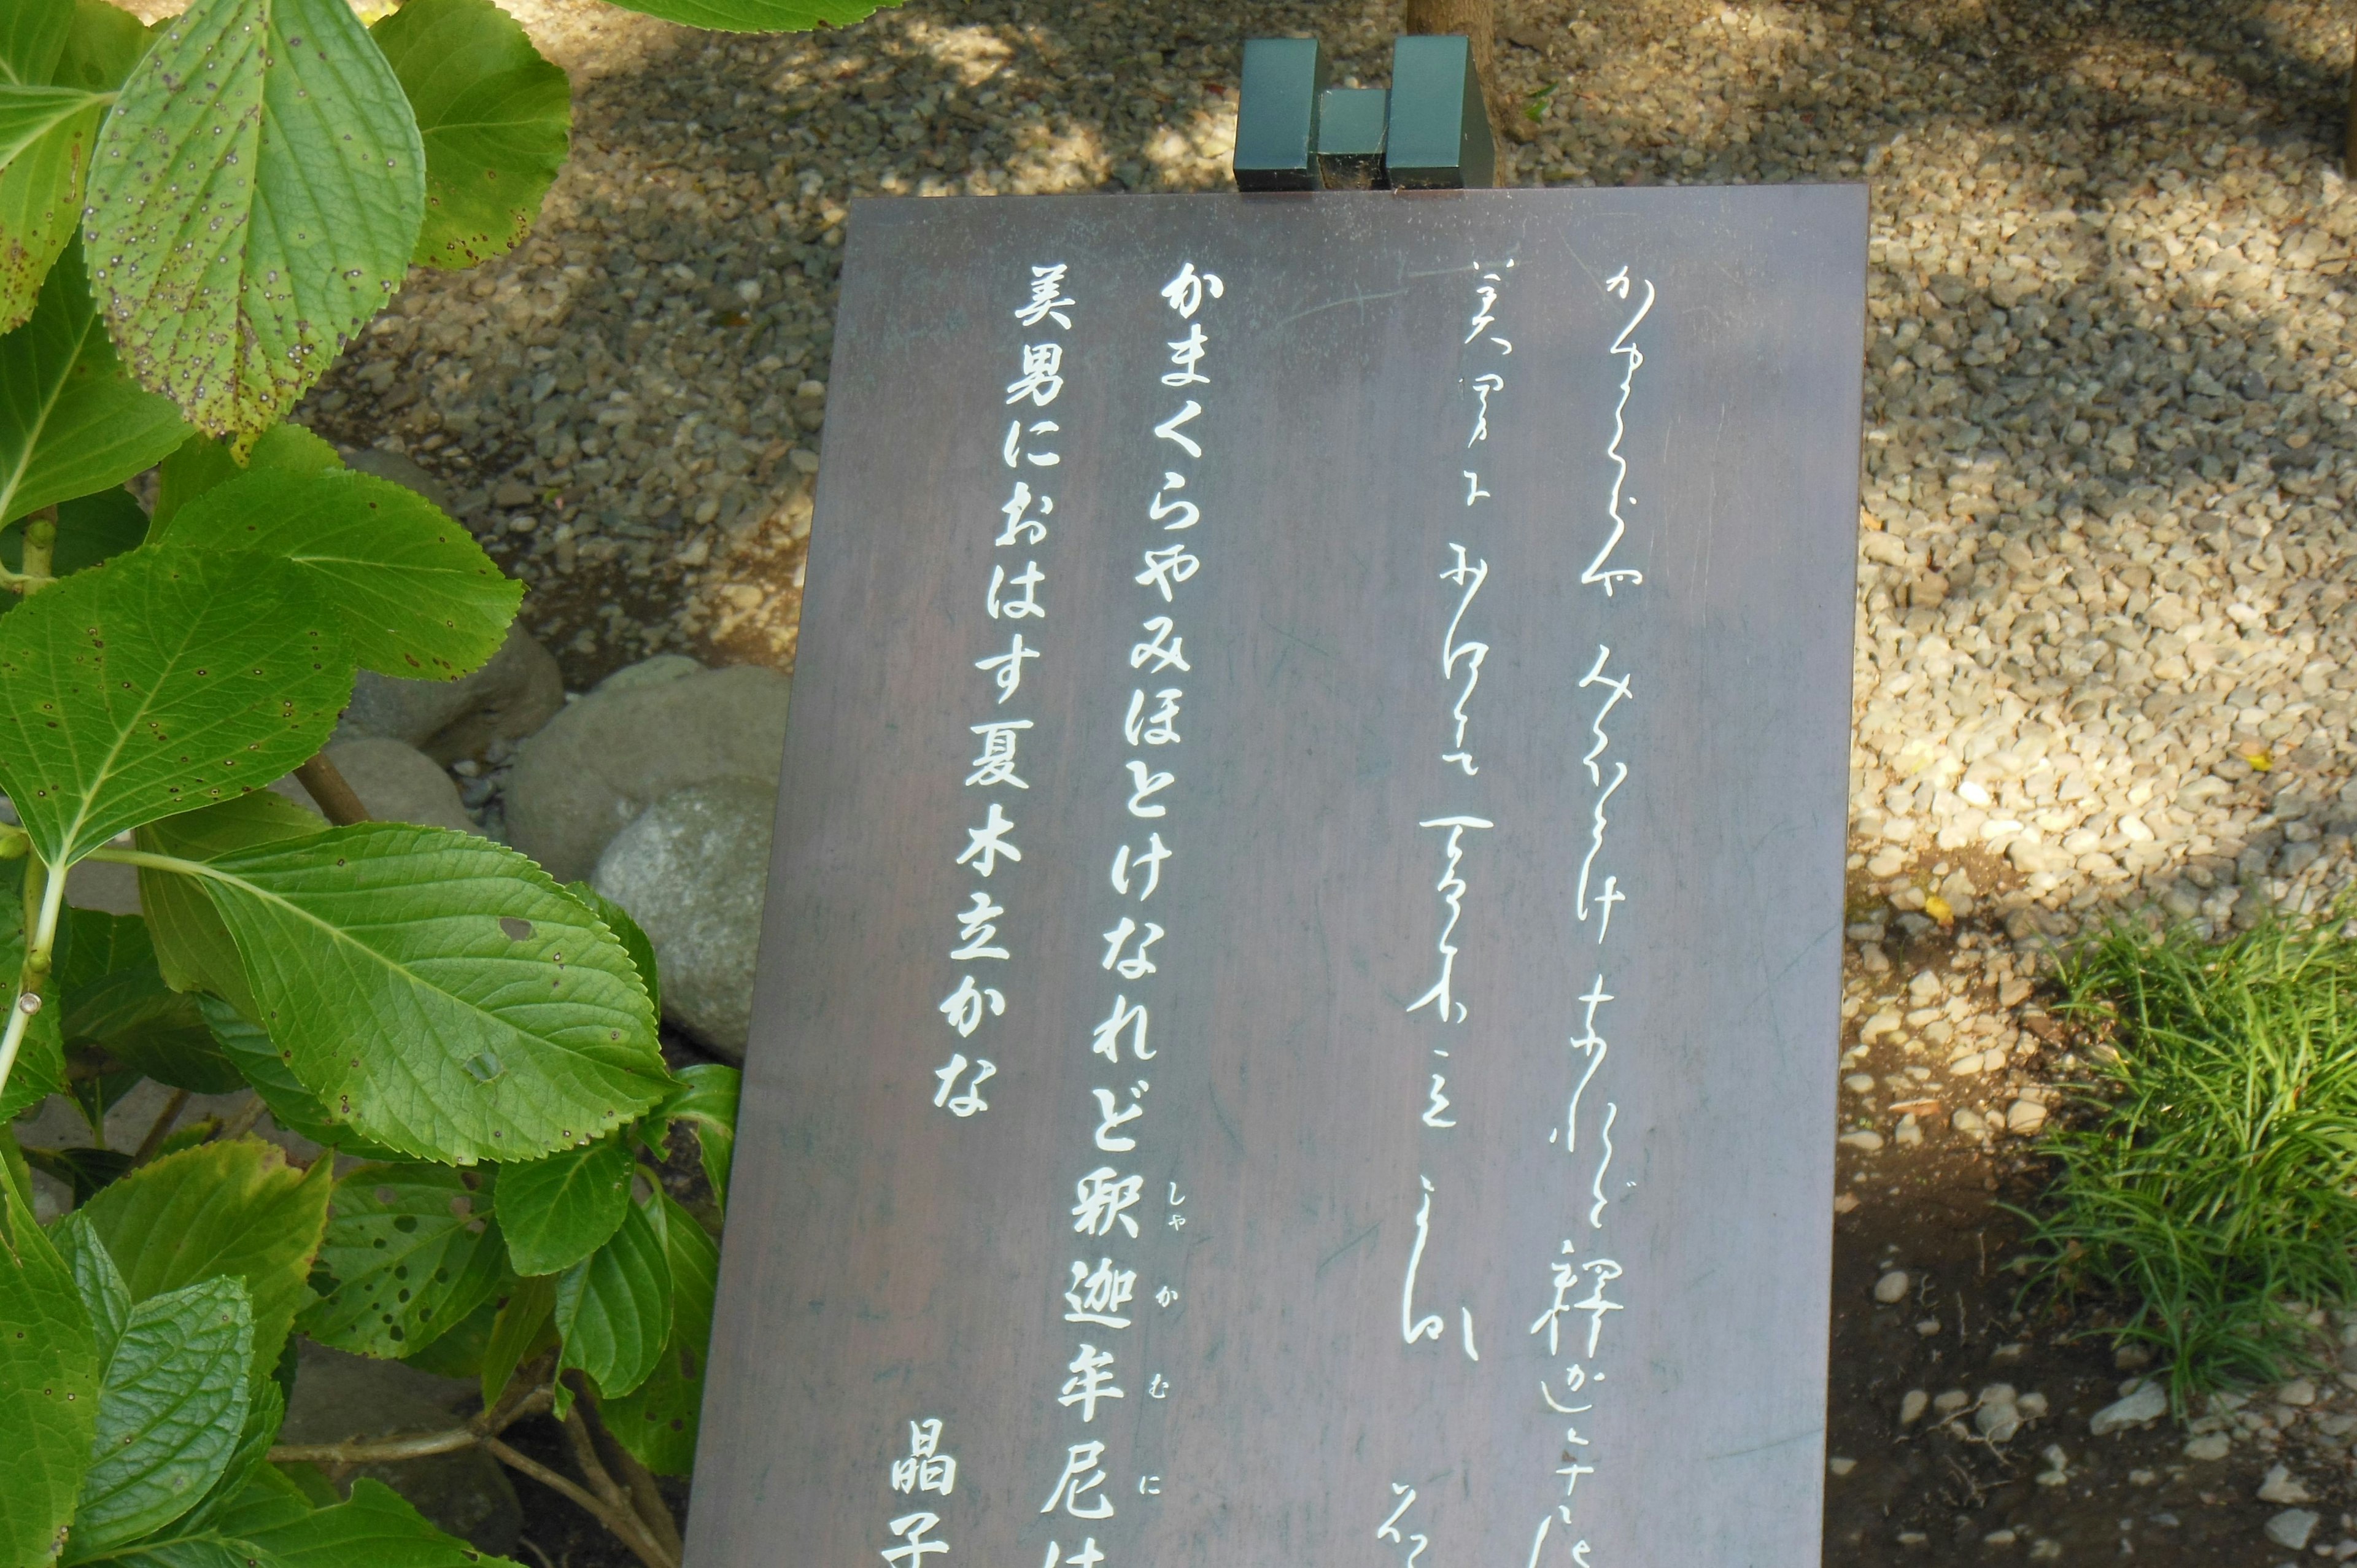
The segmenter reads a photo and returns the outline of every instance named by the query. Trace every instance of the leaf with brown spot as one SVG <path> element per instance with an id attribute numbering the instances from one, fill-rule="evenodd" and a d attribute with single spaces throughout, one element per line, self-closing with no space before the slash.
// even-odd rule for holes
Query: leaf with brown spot
<path id="1" fill-rule="evenodd" d="M 21 517 L 37 509 L 93 493 L 129 478 L 161 459 L 187 436 L 187 427 L 167 401 L 144 391 L 122 373 L 113 348 L 94 316 L 78 247 L 70 249 L 50 268 L 30 319 L 0 338 L 0 524 Z"/>
<path id="2" fill-rule="evenodd" d="M 258 550 L 286 560 L 307 574 L 320 596 L 339 615 L 350 655 L 364 668 L 404 678 L 454 679 L 481 665 L 500 647 L 522 597 L 522 585 L 505 576 L 468 533 L 422 496 L 391 481 L 344 468 L 293 471 L 257 467 L 206 491 L 177 511 L 162 544 L 170 551 Z"/>
<path id="3" fill-rule="evenodd" d="M 424 214 L 425 158 L 416 126 L 399 81 L 343 0 L 199 0 L 165 27 L 126 84 L 100 134 L 87 186 L 84 239 L 102 313 L 132 375 L 173 401 L 198 427 L 242 445 L 272 424 L 328 369 L 346 341 L 401 285 Z"/>
<path id="4" fill-rule="evenodd" d="M 422 135 L 426 159 L 426 211 L 413 259 L 421 264 L 460 269 L 509 252 L 528 233 L 544 195 L 566 159 L 571 123 L 569 84 L 564 70 L 539 56 L 521 26 L 490 0 L 410 0 L 371 29 L 409 96 Z"/>
<path id="5" fill-rule="evenodd" d="M 371 822 L 214 859 L 197 875 L 235 940 L 260 1021 L 304 1085 L 355 1130 L 382 1145 L 440 1161 L 530 1160 L 607 1133 L 659 1101 L 671 1085 L 656 1038 L 654 1015 L 630 959 L 597 920 L 520 854 L 468 832 Z M 503 917 L 529 923 L 533 935 L 518 941 L 500 927 Z"/>
<path id="6" fill-rule="evenodd" d="M 353 671 L 338 628 L 297 568 L 265 554 L 140 550 L 65 578 L 0 619 L 0 783 L 45 861 L 62 869 L 124 830 L 261 788 L 316 753 L 350 695 Z"/>

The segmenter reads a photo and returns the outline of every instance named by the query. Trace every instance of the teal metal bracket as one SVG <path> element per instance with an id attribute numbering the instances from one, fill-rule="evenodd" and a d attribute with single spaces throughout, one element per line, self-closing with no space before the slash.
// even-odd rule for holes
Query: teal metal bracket
<path id="1" fill-rule="evenodd" d="M 1469 40 L 1458 36 L 1417 36 L 1395 39 L 1391 89 L 1332 88 L 1323 46 L 1315 38 L 1258 38 L 1245 42 L 1233 170 L 1239 191 L 1256 192 L 1358 188 L 1437 189 L 1490 187 L 1494 181 L 1495 152 Z"/>

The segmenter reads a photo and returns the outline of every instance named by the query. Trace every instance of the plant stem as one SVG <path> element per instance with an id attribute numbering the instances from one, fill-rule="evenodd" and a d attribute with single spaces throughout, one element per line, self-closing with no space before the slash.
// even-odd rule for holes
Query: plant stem
<path id="1" fill-rule="evenodd" d="M 483 1444 L 501 1462 L 562 1494 L 600 1520 L 648 1568 L 680 1568 L 677 1563 L 663 1553 L 634 1515 L 626 1509 L 615 1509 L 570 1479 L 520 1453 L 495 1438 L 486 1438 Z"/>
<path id="2" fill-rule="evenodd" d="M 457 1427 L 438 1432 L 401 1434 L 382 1439 L 312 1444 L 275 1444 L 267 1455 L 271 1463 L 307 1462 L 338 1465 L 387 1463 L 428 1456 L 479 1445 L 484 1436 L 467 1427 Z"/>
<path id="3" fill-rule="evenodd" d="M 599 1439 L 598 1453 L 628 1490 L 634 1510 L 661 1544 L 675 1558 L 683 1555 L 683 1540 L 654 1475 L 620 1441 L 604 1421 L 602 1410 L 591 1404 L 592 1432 Z"/>
<path id="4" fill-rule="evenodd" d="M 134 1154 L 132 1164 L 133 1168 L 143 1166 L 154 1158 L 185 1109 L 192 1094 L 186 1088 L 175 1090 Z"/>
<path id="5" fill-rule="evenodd" d="M 339 827 L 369 821 L 368 810 L 344 778 L 324 752 L 298 766 L 294 774 L 330 823 Z"/>
<path id="6" fill-rule="evenodd" d="M 28 597 L 51 582 L 57 531 L 57 507 L 53 504 L 36 510 L 27 517 L 24 527 L 20 591 Z"/>
<path id="7" fill-rule="evenodd" d="M 50 973 L 55 939 L 62 907 L 65 877 L 52 875 L 38 855 L 28 856 L 24 886 L 26 950 L 19 975 L 16 999 L 8 1009 L 5 1030 L 0 1030 L 0 1091 L 5 1090 L 32 1018 L 48 1001 L 43 993 Z"/>
<path id="8" fill-rule="evenodd" d="M 355 1439 L 340 1443 L 274 1445 L 267 1456 L 272 1463 L 298 1462 L 351 1465 L 395 1462 L 445 1453 L 491 1443 L 496 1434 L 522 1418 L 546 1411 L 553 1402 L 554 1389 L 543 1384 L 511 1403 L 485 1412 L 463 1426 L 437 1432 L 407 1434 L 376 1439 Z"/>

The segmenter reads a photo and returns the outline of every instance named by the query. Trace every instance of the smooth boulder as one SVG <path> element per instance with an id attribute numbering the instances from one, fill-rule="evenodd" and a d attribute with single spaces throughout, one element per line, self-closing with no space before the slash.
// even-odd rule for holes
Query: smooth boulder
<path id="1" fill-rule="evenodd" d="M 465 809 L 457 787 L 439 764 L 410 745 L 386 738 L 364 738 L 331 744 L 325 755 L 357 794 L 371 820 L 449 828 L 470 832 L 480 832 Z M 290 774 L 269 786 L 274 792 L 316 813 L 318 810 L 307 789 Z"/>
<path id="2" fill-rule="evenodd" d="M 694 785 L 668 795 L 637 816 L 605 848 L 591 880 L 597 890 L 626 909 L 645 931 L 655 950 L 664 1017 L 714 1054 L 741 1064 L 745 1054 L 772 832 L 775 788 L 757 779 L 729 779 Z"/>
<path id="3" fill-rule="evenodd" d="M 689 786 L 726 779 L 753 780 L 773 794 L 781 762 L 790 681 L 758 666 L 739 666 L 646 682 L 625 671 L 574 703 L 521 746 L 504 789 L 509 841 L 563 882 L 589 876 L 609 842 L 651 805 Z"/>
<path id="4" fill-rule="evenodd" d="M 378 737 L 403 740 L 443 764 L 484 755 L 496 741 L 516 742 L 536 731 L 565 706 L 563 678 L 554 657 L 518 625 L 511 625 L 502 647 L 482 666 L 455 681 L 405 680 L 362 670 L 336 734 L 339 740 Z"/>

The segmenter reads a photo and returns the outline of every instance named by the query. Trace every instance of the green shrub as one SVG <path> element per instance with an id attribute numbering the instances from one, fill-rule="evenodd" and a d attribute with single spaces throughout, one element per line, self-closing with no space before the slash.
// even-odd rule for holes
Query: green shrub
<path id="1" fill-rule="evenodd" d="M 151 29 L 102 0 L 0 0 L 0 786 L 14 808 L 0 850 L 0 1568 L 106 1563 L 461 1568 L 475 1556 L 371 1482 L 339 1501 L 310 1462 L 359 1463 L 479 1444 L 590 1509 L 651 1568 L 675 1568 L 680 1541 L 651 1473 L 683 1474 L 692 1458 L 737 1087 L 730 1069 L 668 1069 L 658 1047 L 652 952 L 623 911 L 500 845 L 452 831 L 355 820 L 320 752 L 362 669 L 402 679 L 455 679 L 500 648 L 522 595 L 456 522 L 413 492 L 346 468 L 329 445 L 284 417 L 416 266 L 468 267 L 506 252 L 527 233 L 569 147 L 569 82 L 490 0 L 411 0 L 365 29 L 344 0 L 203 0 Z M 296 1337 L 481 1380 L 483 1412 L 452 1431 L 313 1451 L 279 1444 Z M 631 0 L 632 7 L 694 25 L 750 31 L 855 22 L 877 0 Z M 143 918 L 71 908 L 65 874 L 84 859 L 136 867 Z M 676 1126 L 693 1129 L 716 1202 L 691 1215 L 646 1172 Z M 16 1116 L 52 1093 L 70 1094 L 94 1133 L 87 1147 L 19 1148 Z M 101 1120 L 143 1078 L 177 1092 L 135 1153 L 104 1147 Z M 580 1482 L 519 1456 L 499 1434 L 543 1410 L 566 1422 Z M 249 1131 L 262 1112 L 361 1165 L 295 1166 Z M 73 1208 L 47 1228 L 32 1212 L 34 1167 L 68 1185 Z M 188 1095 L 245 1092 L 243 1111 L 178 1127 Z M 296 769 L 333 826 L 263 790 Z M 156 468 L 152 510 L 125 486 Z"/>
<path id="2" fill-rule="evenodd" d="M 2309 1359 L 2307 1311 L 2357 1296 L 2357 946 L 2340 933 L 2345 910 L 2310 925 L 2268 924 L 2215 947 L 2183 928 L 2160 936 L 2116 929 L 2067 959 L 2062 1012 L 2094 1033 L 2093 1085 L 2081 1111 L 2043 1142 L 2059 1166 L 2031 1232 L 2036 1276 L 2066 1289 L 2110 1296 L 2125 1316 L 2107 1333 L 2166 1355 L 2176 1402 L 2220 1384 L 2276 1380 Z"/>

